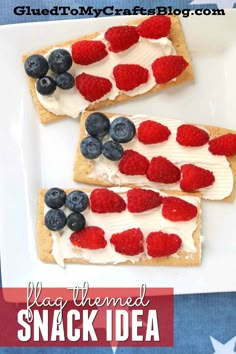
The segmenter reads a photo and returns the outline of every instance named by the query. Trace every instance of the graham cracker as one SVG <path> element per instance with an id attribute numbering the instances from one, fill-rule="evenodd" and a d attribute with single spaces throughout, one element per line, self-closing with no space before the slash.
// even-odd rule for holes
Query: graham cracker
<path id="1" fill-rule="evenodd" d="M 101 186 L 110 187 L 119 186 L 117 184 L 100 179 L 90 177 L 94 167 L 94 160 L 88 160 L 81 154 L 80 149 L 80 143 L 83 138 L 87 136 L 85 127 L 85 123 L 87 116 L 92 113 L 84 111 L 81 116 L 78 142 L 75 159 L 74 166 L 73 177 L 74 181 L 79 182 Z M 197 124 L 197 126 L 203 127 L 209 131 L 211 138 L 213 138 L 229 133 L 236 133 L 236 131 L 231 130 L 219 127 Z M 235 195 L 236 170 L 236 156 L 227 158 L 231 167 L 234 178 L 234 182 L 232 191 L 230 195 L 222 200 L 228 202 L 233 202 Z M 114 113 L 102 112 L 110 119 L 114 116 L 118 116 L 118 113 Z M 126 186 L 131 187 L 135 184 L 128 184 L 122 184 L 122 186 Z M 120 116 L 124 116 L 121 113 Z M 124 115 L 128 117 L 130 115 Z"/>
<path id="2" fill-rule="evenodd" d="M 200 237 L 201 227 L 201 201 L 199 192 L 190 194 L 199 198 L 198 212 L 196 221 L 197 225 L 192 237 L 193 237 L 196 252 L 188 252 L 181 250 L 177 252 L 177 258 L 171 256 L 165 257 L 155 258 L 148 260 L 144 260 L 133 263 L 131 261 L 127 261 L 122 263 L 116 264 L 116 266 L 121 265 L 132 265 L 167 266 L 193 266 L 200 265 L 201 261 L 201 241 Z M 47 190 L 42 188 L 39 192 L 38 203 L 38 210 L 37 233 L 37 242 L 38 254 L 41 261 L 49 263 L 55 263 L 55 260 L 52 254 L 52 248 L 53 240 L 52 242 L 51 232 L 44 224 L 44 209 L 45 205 L 44 200 L 44 196 Z M 65 263 L 92 264 L 87 261 L 83 259 L 77 258 L 64 259 Z M 165 191 L 166 194 L 177 196 L 188 196 L 191 195 L 183 192 L 173 191 Z M 70 192 L 74 189 L 65 189 L 66 193 Z M 84 192 L 90 192 L 93 190 L 87 190 L 87 188 Z M 98 264 L 103 266 L 106 264 Z M 112 212 L 111 217 L 112 219 Z"/>
<path id="3" fill-rule="evenodd" d="M 171 19 L 171 29 L 170 33 L 168 37 L 172 42 L 176 50 L 177 54 L 183 56 L 189 65 L 183 73 L 174 81 L 169 82 L 165 84 L 156 85 L 150 90 L 145 93 L 141 94 L 140 96 L 150 93 L 157 92 L 166 88 L 175 86 L 177 85 L 194 79 L 193 69 L 189 53 L 186 45 L 184 36 L 180 22 L 178 17 L 173 15 L 174 16 L 169 16 Z M 43 107 L 37 98 L 36 92 L 35 85 L 36 80 L 27 76 L 30 90 L 34 103 L 40 119 L 41 123 L 47 123 L 59 120 L 67 117 L 63 115 L 56 115 L 50 112 Z M 24 63 L 29 55 L 36 54 L 40 54 L 44 55 L 50 50 L 57 47 L 63 47 L 72 45 L 75 42 L 81 40 L 86 40 L 96 38 L 101 32 L 97 32 L 95 33 L 86 35 L 75 39 L 60 43 L 54 44 L 46 48 L 41 49 L 23 55 L 22 59 Z M 93 110 L 98 110 L 107 106 L 126 101 L 138 96 L 138 95 L 131 97 L 124 94 L 120 94 L 113 100 L 107 99 L 94 104 L 90 104 L 87 109 L 88 111 Z M 133 25 L 139 24 L 149 17 L 147 16 L 142 16 L 142 18 L 134 21 L 128 22 L 128 24 Z"/>

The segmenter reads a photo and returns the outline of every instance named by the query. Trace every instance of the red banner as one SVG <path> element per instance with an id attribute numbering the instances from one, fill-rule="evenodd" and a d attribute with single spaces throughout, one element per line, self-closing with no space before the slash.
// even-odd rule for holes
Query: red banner
<path id="1" fill-rule="evenodd" d="M 89 288 L 88 283 L 68 289 L 60 288 L 42 288 L 41 284 L 30 283 L 27 288 L 7 288 L 1 289 L 0 298 L 0 346 L 110 346 L 112 342 L 124 346 L 173 346 L 173 289 L 167 288 L 146 288 L 145 284 L 138 288 Z"/>

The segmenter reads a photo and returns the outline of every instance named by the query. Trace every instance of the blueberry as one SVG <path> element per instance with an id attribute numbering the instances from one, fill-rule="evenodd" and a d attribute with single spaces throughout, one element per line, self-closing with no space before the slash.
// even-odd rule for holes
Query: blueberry
<path id="1" fill-rule="evenodd" d="M 64 90 L 66 90 L 70 89 L 74 86 L 75 82 L 74 78 L 70 73 L 66 72 L 64 73 L 58 74 L 55 78 L 56 83 L 58 87 Z"/>
<path id="2" fill-rule="evenodd" d="M 31 77 L 36 78 L 40 78 L 46 75 L 48 71 L 48 67 L 49 68 L 47 60 L 41 55 L 37 54 L 29 56 L 25 62 L 24 66 L 26 74 Z"/>
<path id="3" fill-rule="evenodd" d="M 72 58 L 70 54 L 67 50 L 63 49 L 56 49 L 50 53 L 48 60 L 49 66 L 49 67 L 52 71 L 59 74 L 59 73 L 63 73 L 70 69 L 70 68 L 72 65 Z"/>
<path id="4" fill-rule="evenodd" d="M 85 210 L 88 206 L 89 202 L 89 198 L 88 198 L 87 194 L 81 191 L 73 191 L 67 195 L 66 202 L 66 206 L 72 211 L 77 212 L 81 212 Z"/>
<path id="5" fill-rule="evenodd" d="M 66 216 L 62 210 L 58 209 L 52 209 L 48 211 L 45 216 L 45 224 L 48 229 L 54 231 L 58 231 L 62 229 L 63 229 L 66 224 L 67 220 Z"/>
<path id="6" fill-rule="evenodd" d="M 86 129 L 88 133 L 89 134 L 94 137 L 100 138 L 101 139 L 106 135 L 108 134 L 110 126 L 110 120 L 103 114 L 99 112 L 94 112 L 87 117 L 85 124 Z"/>
<path id="7" fill-rule="evenodd" d="M 81 141 L 80 148 L 82 155 L 88 159 L 96 159 L 102 152 L 102 145 L 101 141 L 96 138 L 90 136 L 85 138 Z"/>
<path id="8" fill-rule="evenodd" d="M 46 205 L 51 208 L 56 209 L 61 208 L 65 203 L 66 198 L 66 194 L 62 189 L 58 188 L 50 188 L 46 193 L 44 199 Z"/>
<path id="9" fill-rule="evenodd" d="M 68 217 L 67 222 L 67 226 L 73 231 L 79 231 L 83 229 L 85 225 L 85 217 L 80 213 L 71 213 Z"/>
<path id="10" fill-rule="evenodd" d="M 122 143 L 126 143 L 132 140 L 135 135 L 136 131 L 135 126 L 132 121 L 125 117 L 118 117 L 112 121 L 110 128 L 110 134 L 111 138 L 117 142 Z"/>
<path id="11" fill-rule="evenodd" d="M 48 76 L 45 76 L 39 79 L 38 80 L 36 84 L 37 91 L 42 95 L 49 95 L 53 93 L 56 89 L 56 83 L 53 78 L 52 78 Z"/>
<path id="12" fill-rule="evenodd" d="M 117 161 L 120 160 L 123 155 L 124 151 L 122 145 L 112 140 L 111 140 L 104 143 L 103 146 L 102 152 L 104 156 L 108 159 L 113 161 Z"/>

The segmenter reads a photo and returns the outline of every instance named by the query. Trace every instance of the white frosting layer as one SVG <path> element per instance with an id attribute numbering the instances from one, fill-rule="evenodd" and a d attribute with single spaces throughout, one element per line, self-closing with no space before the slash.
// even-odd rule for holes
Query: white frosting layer
<path id="1" fill-rule="evenodd" d="M 164 156 L 179 167 L 184 164 L 189 163 L 194 164 L 205 169 L 212 171 L 215 177 L 215 181 L 212 186 L 206 188 L 200 189 L 200 191 L 205 199 L 216 200 L 220 200 L 230 195 L 232 191 L 234 182 L 232 170 L 226 157 L 213 155 L 208 151 L 208 143 L 200 147 L 186 147 L 182 146 L 176 142 L 176 138 L 177 128 L 184 123 L 182 121 L 170 119 L 164 119 L 152 117 L 148 117 L 144 115 L 137 115 L 130 117 L 137 129 L 142 121 L 149 119 L 156 121 L 165 125 L 170 129 L 171 133 L 168 140 L 162 143 L 146 145 L 138 141 L 136 137 L 130 142 L 122 145 L 125 150 L 131 149 L 145 156 L 150 160 L 154 157 L 160 156 Z M 102 156 L 97 159 L 92 161 L 93 166 L 93 170 L 89 177 L 96 179 L 98 179 L 119 185 L 126 184 L 136 184 L 142 186 L 147 186 L 158 189 L 181 190 L 179 183 L 169 184 L 163 184 L 149 181 L 145 176 L 128 176 L 119 172 L 118 166 L 119 162 L 114 162 L 109 160 Z"/>
<path id="2" fill-rule="evenodd" d="M 140 37 L 138 42 L 127 50 L 117 53 L 115 53 L 108 51 L 108 55 L 104 59 L 89 65 L 78 65 L 74 63 L 69 71 L 74 77 L 82 73 L 85 73 L 106 78 L 110 80 L 112 84 L 112 90 L 96 102 L 102 101 L 108 98 L 114 100 L 120 93 L 124 93 L 129 96 L 135 96 L 146 92 L 156 85 L 156 83 L 151 68 L 151 64 L 158 58 L 163 56 L 177 54 L 170 40 L 166 37 L 155 40 L 147 39 Z M 59 87 L 51 96 L 43 96 L 36 91 L 38 99 L 43 106 L 49 111 L 57 115 L 65 115 L 73 118 L 77 118 L 81 112 L 87 108 L 92 103 L 84 99 L 84 98 L 74 86 L 71 90 L 61 90 Z M 120 91 L 117 87 L 113 75 L 113 68 L 119 64 L 138 64 L 149 70 L 149 78 L 147 82 L 130 91 Z M 93 40 L 102 40 L 108 48 L 108 43 L 104 38 L 104 33 L 103 33 Z M 63 47 L 70 52 L 71 52 L 71 47 Z M 44 56 L 48 58 L 50 51 Z"/>
<path id="3" fill-rule="evenodd" d="M 141 213 L 130 213 L 127 209 L 121 213 L 110 213 L 100 214 L 92 212 L 90 207 L 83 213 L 86 219 L 86 225 L 101 227 L 105 232 L 105 237 L 107 241 L 111 238 L 112 234 L 121 232 L 133 228 L 140 228 L 145 239 L 150 232 L 159 231 L 178 234 L 182 240 L 181 250 L 188 252 L 190 257 L 196 250 L 192 236 L 197 226 L 196 218 L 186 222 L 172 222 L 162 217 L 162 205 L 154 209 Z M 60 266 L 64 266 L 64 258 L 80 258 L 87 260 L 91 263 L 102 264 L 115 264 L 129 260 L 133 262 L 152 258 L 147 255 L 146 251 L 136 256 L 127 256 L 116 252 L 113 246 L 109 241 L 104 249 L 96 250 L 91 250 L 74 247 L 70 241 L 70 237 L 73 232 L 66 226 L 62 232 L 51 232 L 53 243 L 52 253 L 56 261 Z M 181 196 L 181 198 L 199 207 L 200 201 L 198 197 L 188 196 Z M 119 194 L 127 201 L 126 195 L 128 188 L 110 188 Z M 68 215 L 72 212 L 65 207 L 64 212 Z M 49 209 L 45 204 L 45 214 Z M 178 257 L 176 253 L 169 257 Z M 165 195 L 162 191 L 160 195 Z"/>

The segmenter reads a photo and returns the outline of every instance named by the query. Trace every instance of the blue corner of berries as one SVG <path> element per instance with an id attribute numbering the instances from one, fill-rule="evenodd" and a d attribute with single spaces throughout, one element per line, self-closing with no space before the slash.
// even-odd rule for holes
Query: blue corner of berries
<path id="1" fill-rule="evenodd" d="M 84 215 L 81 213 L 88 208 L 89 204 L 89 199 L 86 193 L 78 190 L 73 191 L 68 194 L 65 193 L 65 191 L 59 188 L 51 188 L 45 193 L 44 200 L 45 204 L 50 208 L 45 215 L 44 220 L 45 225 L 49 230 L 54 231 L 59 231 L 63 229 L 66 225 L 73 231 L 78 231 L 82 230 L 85 226 L 86 222 Z M 65 206 L 72 212 L 67 216 L 61 208 Z"/>
<path id="2" fill-rule="evenodd" d="M 89 135 L 82 140 L 80 145 L 80 149 L 81 153 L 85 158 L 90 159 L 94 159 L 98 158 L 102 154 L 106 158 L 112 161 L 118 161 L 123 157 L 124 150 L 121 144 L 130 142 L 134 137 L 136 133 L 136 129 L 134 124 L 131 120 L 126 117 L 119 117 L 114 119 L 111 123 L 108 117 L 104 114 L 100 112 L 94 112 L 89 115 L 86 120 L 85 125 L 86 130 Z M 101 142 L 105 136 L 109 135 L 111 139 L 103 143 Z"/>
<path id="3" fill-rule="evenodd" d="M 48 60 L 43 56 L 39 54 L 35 54 L 28 57 L 25 62 L 24 66 L 26 74 L 31 77 L 37 79 L 36 88 L 39 93 L 46 96 L 52 94 L 56 89 L 58 87 L 63 90 L 68 90 L 74 87 L 75 83 L 74 77 L 70 73 L 66 72 L 71 68 L 72 64 L 72 58 L 70 53 L 64 49 L 60 48 L 52 51 L 49 56 Z M 47 75 L 49 68 L 54 75 L 52 76 Z"/>

